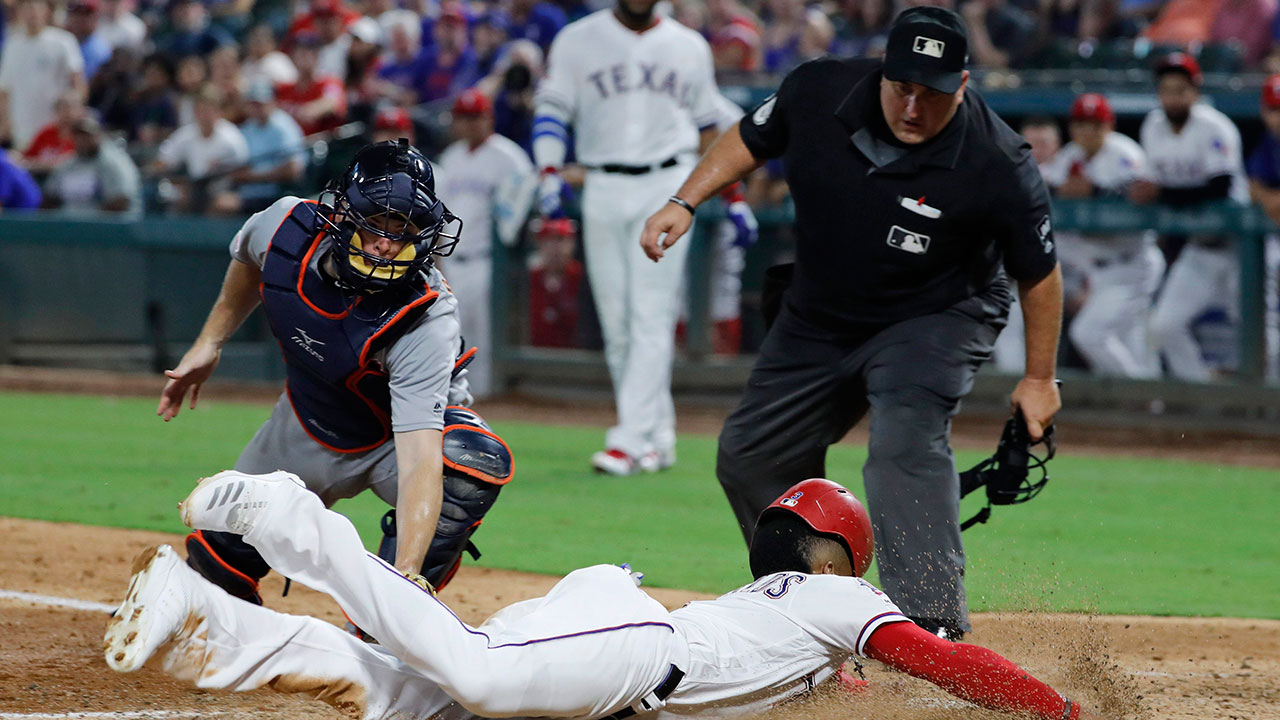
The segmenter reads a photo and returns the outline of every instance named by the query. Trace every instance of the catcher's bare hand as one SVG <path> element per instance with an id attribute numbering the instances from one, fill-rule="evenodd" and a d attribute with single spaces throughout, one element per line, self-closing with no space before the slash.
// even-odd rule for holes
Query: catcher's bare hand
<path id="1" fill-rule="evenodd" d="M 1032 441 L 1039 441 L 1043 436 L 1045 427 L 1051 424 L 1056 413 L 1061 407 L 1061 400 L 1057 382 L 1051 379 L 1047 380 L 1025 377 L 1018 383 L 1011 396 L 1011 405 L 1015 410 L 1021 410 L 1027 425 L 1028 433 Z"/>
<path id="2" fill-rule="evenodd" d="M 689 230 L 693 219 L 688 210 L 673 203 L 667 203 L 664 207 L 649 217 L 645 224 L 640 242 L 642 248 L 647 256 L 656 262 L 664 256 L 664 251 L 672 246 Z"/>
<path id="3" fill-rule="evenodd" d="M 197 403 L 200 387 L 211 376 L 219 361 L 221 349 L 197 342 L 184 356 L 176 368 L 163 372 L 168 379 L 163 389 L 156 413 L 167 422 L 178 415 L 188 390 L 191 391 L 190 409 L 194 409 Z"/>

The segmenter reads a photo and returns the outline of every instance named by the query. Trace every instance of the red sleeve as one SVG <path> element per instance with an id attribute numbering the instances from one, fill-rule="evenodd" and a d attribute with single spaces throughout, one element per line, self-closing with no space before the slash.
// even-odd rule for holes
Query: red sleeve
<path id="1" fill-rule="evenodd" d="M 909 674 L 929 681 L 958 697 L 990 709 L 1011 712 L 1029 713 L 1046 720 L 1077 720 L 1080 707 L 996 652 L 976 645 L 949 642 L 930 633 L 910 622 L 885 624 L 875 630 L 865 645 L 866 656 Z"/>

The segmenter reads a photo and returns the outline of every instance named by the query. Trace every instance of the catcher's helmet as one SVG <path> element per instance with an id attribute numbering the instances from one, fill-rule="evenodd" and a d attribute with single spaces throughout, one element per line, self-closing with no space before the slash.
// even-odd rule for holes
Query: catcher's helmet
<path id="1" fill-rule="evenodd" d="M 361 149 L 341 177 L 330 183 L 321 199 L 324 227 L 339 286 L 362 292 L 375 292 L 412 283 L 433 261 L 433 255 L 448 256 L 458 241 L 463 222 L 451 213 L 436 196 L 433 171 L 427 159 L 404 139 L 371 144 Z M 385 258 L 364 248 L 364 238 L 379 236 L 406 244 L 394 258 Z"/>
<path id="2" fill-rule="evenodd" d="M 836 537 L 842 542 L 850 556 L 855 576 L 862 577 L 870 567 L 874 554 L 873 531 L 868 513 L 859 501 L 850 491 L 833 481 L 821 478 L 814 478 L 800 482 L 789 489 L 762 512 L 757 525 L 772 513 L 789 512 L 799 517 L 815 532 Z"/>

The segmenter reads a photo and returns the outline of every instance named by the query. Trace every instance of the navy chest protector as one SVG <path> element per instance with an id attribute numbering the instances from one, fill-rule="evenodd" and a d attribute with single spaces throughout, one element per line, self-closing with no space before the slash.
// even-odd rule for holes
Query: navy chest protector
<path id="1" fill-rule="evenodd" d="M 354 303 L 338 288 L 308 268 L 325 240 L 317 218 L 317 204 L 301 201 L 274 233 L 262 270 L 262 303 L 272 330 L 281 346 L 286 366 L 288 395 L 296 416 L 307 433 L 319 444 L 340 452 L 363 452 L 380 446 L 391 438 L 389 376 L 373 355 L 394 342 L 428 309 L 438 295 L 424 282 L 407 293 L 360 295 Z"/>

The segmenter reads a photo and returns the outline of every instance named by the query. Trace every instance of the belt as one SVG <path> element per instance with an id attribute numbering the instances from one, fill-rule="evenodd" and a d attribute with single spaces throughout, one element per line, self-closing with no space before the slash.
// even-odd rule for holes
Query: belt
<path id="1" fill-rule="evenodd" d="M 672 664 L 666 677 L 655 690 L 635 703 L 601 719 L 602 720 L 622 720 L 636 715 L 640 713 L 655 710 L 662 706 L 674 691 L 685 675 L 676 665 Z M 655 702 L 649 699 L 656 698 Z"/>
<path id="2" fill-rule="evenodd" d="M 641 175 L 661 169 L 664 169 L 676 166 L 679 162 L 678 156 L 673 156 L 657 164 L 647 165 L 605 164 L 594 168 L 607 173 L 612 173 L 630 175 Z"/>

